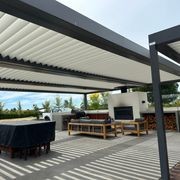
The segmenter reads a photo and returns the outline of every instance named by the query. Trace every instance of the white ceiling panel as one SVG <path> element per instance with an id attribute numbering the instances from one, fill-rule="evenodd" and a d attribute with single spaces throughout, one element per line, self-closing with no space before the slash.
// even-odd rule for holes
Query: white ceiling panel
<path id="1" fill-rule="evenodd" d="M 30 60 L 31 62 L 35 62 L 50 65 L 57 67 L 61 67 L 74 70 L 96 74 L 107 76 L 134 81 L 145 83 L 151 83 L 151 72 L 149 66 L 115 54 L 106 51 L 69 37 L 64 35 L 26 21 L 12 16 L 7 14 L 1 13 L 0 16 L 0 52 L 4 57 L 9 56 L 12 58 L 24 59 L 26 61 Z M 169 78 L 169 73 L 163 72 L 162 74 L 170 80 L 180 78 L 170 74 Z M 162 80 L 166 80 L 166 78 L 162 77 Z"/>
<path id="2" fill-rule="evenodd" d="M 112 77 L 132 81 L 144 83 L 151 83 L 151 73 L 150 66 L 132 60 L 112 53 L 88 44 L 40 26 L 1 12 L 0 13 L 0 54 L 5 57 L 16 58 L 19 60 L 34 62 L 55 67 L 59 67 L 72 70 L 85 72 L 93 74 Z M 4 68 L 0 67 L 0 78 L 28 81 L 71 85 L 88 86 L 100 88 L 108 88 L 112 89 L 116 87 L 130 85 L 128 84 L 114 83 L 77 78 L 68 76 L 64 76 L 41 73 L 15 69 Z M 168 73 L 164 71 L 160 71 L 162 81 L 176 80 L 180 78 L 173 74 Z M 171 47 L 178 52 L 180 52 L 180 42 L 170 44 Z"/>

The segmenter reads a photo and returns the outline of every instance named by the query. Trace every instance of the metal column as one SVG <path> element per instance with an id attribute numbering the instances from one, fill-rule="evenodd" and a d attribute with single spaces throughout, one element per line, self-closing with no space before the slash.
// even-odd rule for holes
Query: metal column
<path id="1" fill-rule="evenodd" d="M 167 147 L 165 130 L 164 121 L 164 117 L 162 101 L 161 90 L 160 76 L 159 67 L 158 53 L 156 49 L 155 42 L 151 43 L 150 44 L 149 48 L 150 46 L 151 65 L 151 71 L 152 77 L 153 93 L 155 106 L 155 110 L 157 127 L 157 134 L 158 140 L 159 154 L 160 160 L 161 176 L 162 180 L 168 180 L 170 179 L 169 168 L 168 158 Z"/>
<path id="2" fill-rule="evenodd" d="M 84 110 L 87 110 L 88 106 L 87 98 L 87 94 L 84 94 Z"/>

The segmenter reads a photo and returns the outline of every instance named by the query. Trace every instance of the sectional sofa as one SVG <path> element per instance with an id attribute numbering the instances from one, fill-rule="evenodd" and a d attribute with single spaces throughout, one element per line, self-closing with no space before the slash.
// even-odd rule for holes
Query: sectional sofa
<path id="1" fill-rule="evenodd" d="M 117 136 L 116 125 L 115 123 L 111 121 L 111 119 L 104 120 L 100 120 L 84 118 L 79 118 L 81 119 L 72 119 L 70 123 L 68 123 L 68 133 L 70 136 L 71 132 L 74 132 L 82 134 L 86 134 L 102 136 L 105 140 L 108 135 L 110 135 L 115 134 L 113 135 Z"/>

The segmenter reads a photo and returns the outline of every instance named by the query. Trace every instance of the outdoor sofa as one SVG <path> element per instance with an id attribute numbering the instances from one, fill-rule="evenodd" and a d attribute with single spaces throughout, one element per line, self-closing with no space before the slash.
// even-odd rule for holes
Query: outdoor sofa
<path id="1" fill-rule="evenodd" d="M 86 134 L 102 136 L 105 140 L 107 136 L 111 134 L 115 134 L 113 135 L 117 136 L 116 128 L 116 124 L 109 119 L 102 120 L 83 118 L 79 118 L 81 119 L 72 119 L 70 123 L 68 123 L 68 133 L 70 136 L 71 132 L 76 132 L 82 134 Z"/>

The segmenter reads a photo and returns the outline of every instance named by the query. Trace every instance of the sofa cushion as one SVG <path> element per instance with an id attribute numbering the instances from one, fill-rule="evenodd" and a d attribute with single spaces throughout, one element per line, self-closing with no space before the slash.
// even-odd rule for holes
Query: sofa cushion
<path id="1" fill-rule="evenodd" d="M 81 121 L 78 119 L 71 119 L 71 122 L 74 123 L 79 123 Z"/>
<path id="2" fill-rule="evenodd" d="M 89 116 L 84 116 L 79 119 L 89 119 Z"/>
<path id="3" fill-rule="evenodd" d="M 90 121 L 92 122 L 90 123 L 95 124 L 105 124 L 105 120 L 99 120 L 101 119 L 97 120 L 94 119 Z"/>
<path id="4" fill-rule="evenodd" d="M 135 120 L 120 120 L 120 122 L 126 124 L 127 122 L 127 124 L 131 122 L 135 122 Z"/>
<path id="5" fill-rule="evenodd" d="M 144 121 L 144 117 L 140 118 L 136 118 L 135 121 L 136 122 L 140 122 Z"/>
<path id="6" fill-rule="evenodd" d="M 136 130 L 136 126 L 134 125 L 124 125 L 124 129 L 127 130 Z"/>
<path id="7" fill-rule="evenodd" d="M 118 125 L 121 124 L 122 121 L 120 120 L 115 120 L 114 123 Z"/>
<path id="8" fill-rule="evenodd" d="M 87 123 L 87 124 L 91 123 L 91 119 L 87 119 L 83 118 L 84 119 L 80 119 L 80 123 Z"/>

